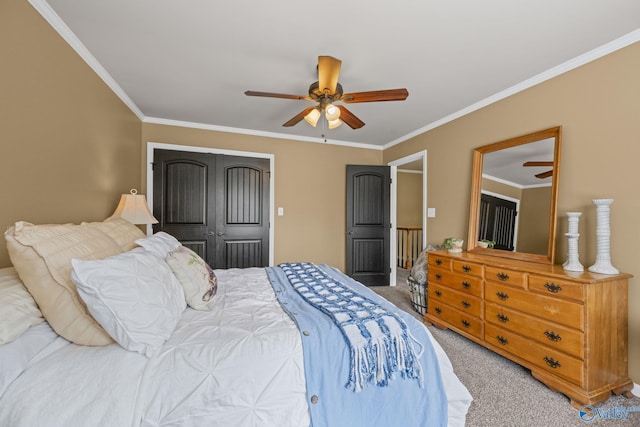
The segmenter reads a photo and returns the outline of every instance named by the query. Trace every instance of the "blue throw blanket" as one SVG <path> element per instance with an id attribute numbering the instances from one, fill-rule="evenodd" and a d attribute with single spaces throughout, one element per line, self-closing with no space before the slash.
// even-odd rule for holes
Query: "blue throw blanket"
<path id="1" fill-rule="evenodd" d="M 350 349 L 351 365 L 347 387 L 359 393 L 366 384 L 386 386 L 393 377 L 395 372 L 400 372 L 402 377 L 416 379 L 422 384 L 422 370 L 413 348 L 406 325 L 400 318 L 373 301 L 354 292 L 339 281 L 332 278 L 312 263 L 287 263 L 279 265 L 296 291 L 309 303 L 327 315 L 340 329 Z"/>
<path id="2" fill-rule="evenodd" d="M 423 388 L 416 379 L 399 375 L 383 387 L 369 386 L 356 393 L 345 387 L 345 381 L 351 373 L 351 352 L 341 328 L 324 312 L 308 302 L 291 285 L 283 269 L 278 267 L 267 267 L 267 272 L 277 297 L 282 307 L 296 323 L 301 333 L 309 409 L 313 427 L 334 427 L 338 426 L 361 427 L 381 426 L 386 427 L 401 425 L 405 427 L 447 426 L 447 400 L 436 355 L 425 327 L 417 320 L 361 284 L 327 265 L 317 265 L 318 270 L 332 280 L 401 320 L 406 327 L 408 336 L 413 337 L 420 343 L 419 350 L 415 354 L 417 363 L 421 365 L 424 382 Z"/>

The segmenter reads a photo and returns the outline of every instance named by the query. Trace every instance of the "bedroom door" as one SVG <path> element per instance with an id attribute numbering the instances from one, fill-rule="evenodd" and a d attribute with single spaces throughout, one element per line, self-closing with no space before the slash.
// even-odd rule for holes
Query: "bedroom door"
<path id="1" fill-rule="evenodd" d="M 389 285 L 390 272 L 390 166 L 379 166 L 347 165 L 346 236 L 346 274 L 368 286 Z"/>
<path id="2" fill-rule="evenodd" d="M 153 226 L 153 232 L 164 231 L 175 236 L 184 245 L 195 251 L 214 268 L 242 268 L 269 265 L 269 160 L 262 159 L 214 154 L 155 149 L 154 153 L 153 174 L 153 212 L 159 223 Z"/>

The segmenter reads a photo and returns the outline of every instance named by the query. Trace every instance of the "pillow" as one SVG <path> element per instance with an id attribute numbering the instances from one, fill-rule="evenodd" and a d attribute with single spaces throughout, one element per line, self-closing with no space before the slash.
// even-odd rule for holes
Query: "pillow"
<path id="1" fill-rule="evenodd" d="M 181 244 L 176 238 L 165 232 L 158 232 L 151 236 L 135 240 L 136 243 L 148 251 L 152 252 L 164 259 L 171 252 L 176 250 Z"/>
<path id="2" fill-rule="evenodd" d="M 0 345 L 10 342 L 25 332 L 32 326 L 42 322 L 44 319 L 35 302 L 20 280 L 15 269 L 11 267 L 9 268 L 0 269 Z"/>
<path id="3" fill-rule="evenodd" d="M 410 271 L 410 275 L 417 283 L 422 284 L 427 283 L 428 279 L 428 265 L 427 252 L 437 250 L 440 248 L 429 245 L 419 254 L 416 260 Z"/>
<path id="4" fill-rule="evenodd" d="M 155 355 L 162 345 L 172 334 L 186 306 L 182 288 L 166 263 L 156 255 L 141 248 L 137 248 L 130 251 L 100 260 L 87 260 L 73 259 L 71 277 L 77 288 L 79 294 L 93 316 L 115 340 L 125 349 L 141 353 L 149 357 Z"/>
<path id="5" fill-rule="evenodd" d="M 38 305 L 42 314 L 56 332 L 66 339 L 80 345 L 102 346 L 113 343 L 111 337 L 89 313 L 84 303 L 79 297 L 74 284 L 71 280 L 71 258 L 98 259 L 114 255 L 122 252 L 117 243 L 109 236 L 96 228 L 70 224 L 56 225 L 35 225 L 24 222 L 18 222 L 4 233 L 10 258 L 20 278 Z"/>
<path id="6" fill-rule="evenodd" d="M 165 260 L 182 286 L 187 304 L 191 307 L 198 310 L 211 310 L 213 303 L 213 298 L 216 294 L 217 290 L 217 279 L 213 271 L 207 263 L 196 253 L 192 250 L 186 247 L 181 245 L 178 249 L 168 254 Z"/>
<path id="7" fill-rule="evenodd" d="M 121 247 L 122 251 L 128 251 L 137 247 L 135 240 L 145 237 L 145 233 L 135 225 L 124 219 L 117 217 L 113 218 L 108 218 L 101 222 L 92 222 L 90 223 L 84 222 L 80 225 L 94 227 L 102 231 L 113 239 Z"/>

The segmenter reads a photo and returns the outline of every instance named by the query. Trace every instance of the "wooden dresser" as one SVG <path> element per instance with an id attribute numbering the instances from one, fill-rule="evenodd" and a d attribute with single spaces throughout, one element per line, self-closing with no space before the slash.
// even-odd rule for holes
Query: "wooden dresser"
<path id="1" fill-rule="evenodd" d="M 445 251 L 428 252 L 428 311 L 424 316 L 426 322 L 441 328 L 448 328 L 488 348 L 531 370 L 533 376 L 551 388 L 568 396 L 575 407 L 603 402 L 609 398 L 612 392 L 630 397 L 633 384 L 628 375 L 628 284 L 629 274 L 609 275 L 567 272 L 559 265 L 546 265 L 470 253 L 452 254 Z"/>

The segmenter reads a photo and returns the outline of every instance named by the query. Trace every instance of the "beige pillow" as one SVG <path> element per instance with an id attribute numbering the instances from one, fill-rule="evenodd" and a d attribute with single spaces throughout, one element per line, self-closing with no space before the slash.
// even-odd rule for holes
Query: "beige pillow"
<path id="1" fill-rule="evenodd" d="M 138 246 L 135 242 L 136 239 L 145 238 L 145 233 L 140 228 L 126 220 L 119 218 L 108 218 L 101 222 L 82 223 L 83 226 L 95 227 L 107 234 L 116 241 L 123 251 L 128 251 Z"/>
<path id="2" fill-rule="evenodd" d="M 122 249 L 113 239 L 97 228 L 71 224 L 57 225 L 35 225 L 24 222 L 18 222 L 4 233 L 10 258 L 24 284 L 34 298 L 46 320 L 57 333 L 68 340 L 81 345 L 93 345 L 98 346 L 111 344 L 113 340 L 88 312 L 84 302 L 80 299 L 75 286 L 71 279 L 71 259 L 100 259 L 121 253 Z"/>
<path id="3" fill-rule="evenodd" d="M 9 342 L 13 340 L 25 332 L 32 326 L 42 322 L 44 319 L 35 302 L 22 283 L 14 267 L 7 268 L 0 269 L 0 345 Z"/>

